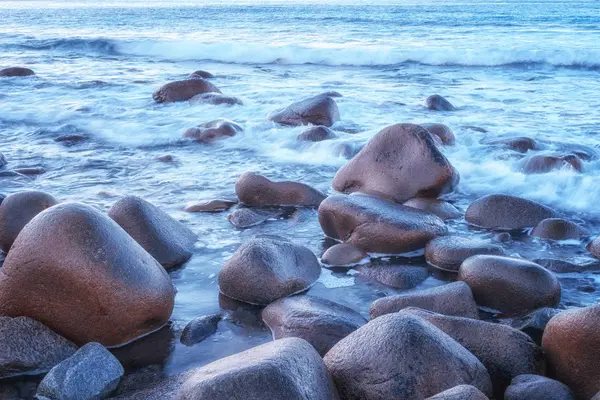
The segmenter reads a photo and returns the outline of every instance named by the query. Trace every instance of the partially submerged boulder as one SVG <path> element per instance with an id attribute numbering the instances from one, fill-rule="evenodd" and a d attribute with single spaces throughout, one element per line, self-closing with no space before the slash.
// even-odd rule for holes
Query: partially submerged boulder
<path id="1" fill-rule="evenodd" d="M 421 126 L 412 124 L 397 124 L 385 128 L 372 138 L 363 149 L 337 172 L 333 182 L 333 188 L 342 193 L 362 192 L 389 199 L 401 203 L 415 197 L 435 197 L 452 191 L 459 181 L 459 175 L 442 153 L 438 149 L 429 132 Z"/>
<path id="2" fill-rule="evenodd" d="M 326 265 L 338 267 L 343 266 L 351 266 L 359 263 L 367 258 L 368 254 L 360 248 L 346 243 L 339 243 L 327 249 L 321 258 L 321 262 Z"/>
<path id="3" fill-rule="evenodd" d="M 191 321 L 185 326 L 180 339 L 181 343 L 187 346 L 191 346 L 202 341 L 216 333 L 218 325 L 222 318 L 222 314 L 214 314 L 210 315 L 207 315 L 196 318 Z"/>
<path id="4" fill-rule="evenodd" d="M 186 101 L 199 94 L 211 92 L 216 93 L 221 93 L 221 91 L 213 84 L 201 78 L 196 78 L 194 79 L 190 79 L 171 82 L 164 85 L 153 93 L 152 98 L 158 103 L 165 103 L 181 101 Z"/>
<path id="5" fill-rule="evenodd" d="M 498 194 L 484 196 L 471 203 L 466 212 L 465 218 L 469 224 L 482 228 L 491 229 L 521 229 L 533 227 L 545 219 L 554 217 L 555 213 L 552 209 L 533 201 L 514 196 Z"/>
<path id="6" fill-rule="evenodd" d="M 340 119 L 339 110 L 335 101 L 332 97 L 324 95 L 319 95 L 314 97 L 308 98 L 273 112 L 266 118 L 279 124 L 296 126 L 305 125 L 323 125 L 327 127 L 331 126 Z"/>
<path id="7" fill-rule="evenodd" d="M 22 67 L 9 67 L 0 70 L 0 77 L 21 77 L 35 75 L 34 71 L 28 68 Z"/>
<path id="8" fill-rule="evenodd" d="M 278 211 L 266 210 L 255 210 L 248 208 L 238 208 L 226 217 L 234 227 L 240 229 L 244 229 L 259 225 L 269 220 L 276 219 L 280 217 L 282 213 Z"/>
<path id="9" fill-rule="evenodd" d="M 425 101 L 425 107 L 430 110 L 439 111 L 452 111 L 457 110 L 448 100 L 441 96 L 436 94 L 437 95 L 432 95 L 428 97 Z"/>
<path id="10" fill-rule="evenodd" d="M 421 124 L 422 128 L 423 127 L 433 135 L 435 135 L 440 141 L 442 145 L 454 145 L 456 141 L 455 135 L 450 128 L 446 125 L 438 123 L 425 123 L 427 124 Z"/>
<path id="11" fill-rule="evenodd" d="M 210 79 L 215 77 L 213 74 L 207 71 L 203 70 L 198 70 L 189 75 L 188 79 Z"/>
<path id="12" fill-rule="evenodd" d="M 525 153 L 530 150 L 537 150 L 541 147 L 534 139 L 527 137 L 514 137 L 508 138 L 488 141 L 484 141 L 483 144 L 488 144 L 494 146 L 507 148 L 521 153 Z"/>
<path id="13" fill-rule="evenodd" d="M 583 165 L 582 160 L 577 156 L 572 154 L 570 155 L 561 156 L 553 155 L 534 155 L 526 158 L 520 162 L 520 170 L 526 174 L 540 174 L 562 169 L 580 172 L 583 170 Z"/>
<path id="14" fill-rule="evenodd" d="M 594 257 L 599 258 L 600 258 L 600 237 L 597 237 L 597 238 L 588 244 L 587 248 Z"/>
<path id="15" fill-rule="evenodd" d="M 331 129 L 325 126 L 319 125 L 321 126 L 314 126 L 307 129 L 297 136 L 297 141 L 304 141 L 317 142 L 326 140 L 330 140 L 335 138 L 338 136 Z"/>
<path id="16" fill-rule="evenodd" d="M 189 101 L 191 105 L 202 104 L 223 105 L 221 104 L 230 105 L 243 105 L 243 102 L 239 98 L 231 96 L 225 95 L 221 93 L 207 92 L 209 93 L 203 93 L 193 96 Z"/>
<path id="17" fill-rule="evenodd" d="M 403 203 L 404 205 L 425 211 L 436 215 L 443 220 L 447 220 L 460 218 L 462 214 L 457 208 L 450 203 L 443 200 L 436 199 L 430 198 L 413 198 Z"/>
<path id="18" fill-rule="evenodd" d="M 458 272 L 460 266 L 464 260 L 474 255 L 480 254 L 505 255 L 503 248 L 483 240 L 456 236 L 443 236 L 434 239 L 427 243 L 425 250 L 425 258 L 428 264 L 440 269 L 454 272 Z"/>
<path id="19" fill-rule="evenodd" d="M 533 374 L 525 374 L 514 377 L 511 384 L 506 390 L 504 396 L 504 400 L 576 400 L 575 396 L 571 390 L 567 386 L 560 382 L 541 376 Z"/>
<path id="20" fill-rule="evenodd" d="M 187 205 L 184 209 L 184 211 L 192 213 L 201 212 L 220 212 L 225 211 L 237 204 L 237 201 L 228 200 L 222 199 L 214 199 Z"/>
<path id="21" fill-rule="evenodd" d="M 203 143 L 211 143 L 223 138 L 232 137 L 243 131 L 243 127 L 235 122 L 222 118 L 204 123 L 196 127 L 187 129 L 184 133 L 184 137 L 195 140 L 196 142 Z"/>
<path id="22" fill-rule="evenodd" d="M 586 234 L 586 231 L 577 224 L 561 218 L 549 218 L 541 221 L 536 226 L 531 233 L 532 236 L 544 239 L 558 240 L 579 239 L 581 236 Z"/>
<path id="23" fill-rule="evenodd" d="M 317 207 L 325 197 L 321 192 L 303 183 L 288 181 L 272 181 L 264 176 L 251 172 L 246 172 L 237 181 L 235 187 L 236 194 L 242 203 L 251 206 L 296 206 Z"/>

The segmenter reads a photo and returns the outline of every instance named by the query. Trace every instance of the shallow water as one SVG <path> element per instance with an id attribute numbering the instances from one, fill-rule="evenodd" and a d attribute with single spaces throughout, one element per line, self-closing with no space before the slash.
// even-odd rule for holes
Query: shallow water
<path id="1" fill-rule="evenodd" d="M 457 146 L 442 149 L 461 175 L 459 190 L 447 197 L 463 211 L 478 195 L 508 193 L 540 201 L 585 226 L 594 235 L 600 234 L 600 161 L 585 161 L 583 173 L 560 171 L 539 175 L 520 174 L 514 152 L 480 144 L 485 139 L 523 135 L 554 142 L 547 151 L 569 144 L 600 148 L 600 3 L 593 1 L 399 1 L 365 5 L 358 1 L 325 5 L 276 2 L 231 5 L 226 2 L 136 2 L 12 1 L 0 3 L 0 66 L 23 65 L 36 71 L 37 77 L 0 79 L 0 151 L 6 155 L 10 168 L 40 166 L 47 171 L 38 177 L 0 177 L 0 190 L 3 194 L 31 188 L 50 192 L 61 200 L 79 200 L 106 210 L 121 196 L 131 194 L 147 199 L 189 225 L 199 236 L 196 254 L 187 265 L 171 274 L 178 290 L 172 328 L 176 333 L 193 317 L 233 308 L 215 336 L 189 349 L 168 334 L 148 339 L 154 359 L 139 359 L 135 364 L 161 363 L 170 374 L 237 352 L 271 339 L 252 312 L 219 298 L 216 277 L 222 265 L 242 242 L 257 234 L 283 235 L 321 255 L 327 245 L 312 209 L 289 212 L 288 216 L 244 231 L 234 230 L 224 214 L 188 214 L 180 210 L 187 202 L 234 196 L 234 182 L 244 172 L 252 169 L 273 179 L 300 180 L 328 193 L 335 171 L 347 161 L 339 153 L 340 142 L 359 148 L 381 128 L 397 122 L 440 122 L 451 126 L 457 137 Z M 334 126 L 338 140 L 300 145 L 294 140 L 303 128 L 278 127 L 264 118 L 269 112 L 305 97 L 331 90 L 339 91 L 340 122 Z M 150 94 L 165 82 L 183 78 L 199 68 L 217 74 L 213 82 L 225 93 L 241 98 L 245 106 L 190 105 L 184 102 L 157 106 Z M 348 305 L 366 315 L 373 299 L 398 291 L 363 279 L 354 273 L 324 270 L 321 279 L 309 292 Z M 509 253 L 530 258 L 557 257 L 584 261 L 588 256 L 582 243 L 547 243 L 523 237 L 505 246 Z M 186 129 L 221 116 L 242 124 L 246 132 L 213 145 L 202 145 L 181 140 Z M 600 289 L 599 275 L 564 274 L 562 308 L 598 302 L 599 295 L 584 285 Z M 437 93 L 447 97 L 459 110 L 449 113 L 428 112 L 422 105 L 426 96 Z M 469 228 L 463 220 L 450 223 L 451 230 L 463 235 L 489 237 L 493 234 Z M 70 147 L 53 141 L 62 134 L 83 134 L 90 139 Z M 442 284 L 453 277 L 433 272 L 418 288 Z M 169 165 L 156 161 L 156 156 L 171 154 L 177 161 Z M 392 262 L 424 265 L 421 256 Z"/>

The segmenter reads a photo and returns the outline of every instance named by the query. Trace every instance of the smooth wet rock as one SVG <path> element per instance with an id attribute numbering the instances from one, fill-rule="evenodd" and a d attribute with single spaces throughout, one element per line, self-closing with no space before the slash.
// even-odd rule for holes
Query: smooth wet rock
<path id="1" fill-rule="evenodd" d="M 560 382 L 541 376 L 533 374 L 524 374 L 515 377 L 510 385 L 507 389 L 504 395 L 504 400 L 576 400 L 574 394 L 567 386 Z"/>
<path id="2" fill-rule="evenodd" d="M 412 124 L 396 124 L 383 129 L 368 142 L 366 146 L 337 172 L 333 182 L 333 188 L 342 193 L 362 192 L 388 199 L 401 203 L 415 197 L 435 197 L 452 191 L 459 181 L 459 174 L 439 150 L 429 132 L 421 126 Z"/>
<path id="3" fill-rule="evenodd" d="M 124 369 L 116 358 L 103 346 L 97 343 L 89 343 L 82 347 L 72 356 L 54 367 L 44 378 L 38 387 L 36 398 L 47 400 L 103 399 L 108 397 L 117 387 L 121 378 L 124 374 Z"/>
<path id="4" fill-rule="evenodd" d="M 575 223 L 559 218 L 550 218 L 540 221 L 532 231 L 530 236 L 532 236 L 544 239 L 559 240 L 578 239 L 587 233 L 585 230 Z"/>
<path id="5" fill-rule="evenodd" d="M 236 194 L 241 202 L 249 206 L 296 206 L 317 207 L 325 197 L 321 192 L 303 183 L 288 181 L 271 181 L 267 177 L 251 172 L 245 172 L 238 180 L 235 185 Z"/>
<path id="6" fill-rule="evenodd" d="M 436 327 L 420 318 L 399 313 L 377 317 L 339 342 L 325 355 L 324 360 L 343 399 L 379 400 L 388 399 L 421 400 L 461 384 L 473 385 L 487 394 L 491 394 L 491 381 L 485 368 L 473 355 L 451 338 Z"/>
<path id="7" fill-rule="evenodd" d="M 339 97 L 343 97 L 344 96 L 340 93 L 336 91 L 328 91 L 321 94 L 319 95 L 322 96 L 327 96 L 335 98 Z"/>
<path id="8" fill-rule="evenodd" d="M 332 266 L 348 266 L 357 264 L 368 257 L 367 253 L 358 247 L 345 243 L 339 243 L 327 249 L 321 258 L 321 263 Z"/>
<path id="9" fill-rule="evenodd" d="M 273 112 L 268 115 L 267 119 L 283 125 L 299 126 L 302 125 L 322 125 L 328 127 L 340 119 L 339 109 L 335 101 L 331 96 L 319 95 L 314 97 L 308 98 Z"/>
<path id="10" fill-rule="evenodd" d="M 198 70 L 189 75 L 188 79 L 207 79 L 214 78 L 214 75 L 211 73 L 207 71 L 202 70 Z"/>
<path id="11" fill-rule="evenodd" d="M 600 259 L 600 237 L 598 237 L 588 244 L 587 248 L 593 256 Z"/>
<path id="12" fill-rule="evenodd" d="M 462 214 L 459 210 L 450 203 L 442 200 L 430 198 L 414 198 L 402 203 L 406 206 L 412 207 L 418 209 L 437 215 L 440 219 L 445 220 L 461 218 Z"/>
<path id="13" fill-rule="evenodd" d="M 427 243 L 425 250 L 425 258 L 428 264 L 440 269 L 454 272 L 458 272 L 460 266 L 464 260 L 474 255 L 480 254 L 505 255 L 503 248 L 483 240 L 456 236 L 443 236 L 434 239 Z"/>
<path id="14" fill-rule="evenodd" d="M 4 262 L 0 276 L 0 315 L 11 316 L 27 316 L 41 322 L 57 333 L 78 344 L 96 341 L 108 347 L 124 344 L 158 329 L 168 321 L 173 308 L 174 288 L 164 268 L 120 227 L 112 220 L 94 208 L 78 203 L 64 203 L 50 208 L 37 215 L 21 231 Z"/>
<path id="15" fill-rule="evenodd" d="M 457 110 L 448 100 L 441 96 L 436 94 L 437 95 L 432 95 L 428 97 L 425 101 L 425 105 L 429 110 L 440 111 L 452 111 Z"/>
<path id="16" fill-rule="evenodd" d="M 583 164 L 581 159 L 575 155 L 558 156 L 552 155 L 534 155 L 526 158 L 520 162 L 520 170 L 526 174 L 540 174 L 547 173 L 552 171 L 564 169 L 578 172 L 582 172 L 583 168 Z"/>
<path id="17" fill-rule="evenodd" d="M 331 129 L 325 126 L 316 126 L 309 128 L 297 136 L 297 141 L 306 141 L 317 142 L 326 140 L 330 140 L 335 138 L 338 136 Z"/>
<path id="18" fill-rule="evenodd" d="M 532 313 L 522 316 L 517 316 L 513 318 L 499 320 L 500 322 L 525 333 L 533 339 L 538 345 L 541 344 L 542 336 L 546 326 L 550 319 L 557 315 L 560 311 L 554 308 L 546 307 L 533 311 Z"/>
<path id="19" fill-rule="evenodd" d="M 187 138 L 192 139 L 200 143 L 211 143 L 223 138 L 232 137 L 243 131 L 243 127 L 235 122 L 223 118 L 211 121 L 210 121 L 193 128 L 187 129 L 184 133 L 184 137 Z"/>
<path id="20" fill-rule="evenodd" d="M 20 232 L 27 223 L 42 211 L 58 203 L 58 202 L 52 195 L 39 191 L 25 191 L 18 192 L 8 196 L 0 205 L 0 249 L 7 253 Z"/>
<path id="21" fill-rule="evenodd" d="M 138 197 L 128 196 L 113 204 L 107 215 L 116 222 L 137 242 L 166 269 L 177 267 L 190 259 L 194 250 L 194 245 L 198 237 L 187 227 L 154 205 Z"/>
<path id="22" fill-rule="evenodd" d="M 493 145 L 494 146 L 507 148 L 521 153 L 525 153 L 531 150 L 537 150 L 540 148 L 538 143 L 534 139 L 527 137 L 514 137 L 512 138 L 508 138 L 482 142 L 485 144 Z"/>
<path id="23" fill-rule="evenodd" d="M 206 104 L 219 105 L 223 104 L 228 105 L 243 105 L 243 102 L 239 98 L 218 93 L 208 92 L 210 93 L 203 93 L 196 95 L 189 100 L 191 105 L 202 104 Z"/>
<path id="24" fill-rule="evenodd" d="M 496 310 L 508 315 L 516 315 L 544 307 L 553 307 L 559 303 L 561 295 L 561 287 L 556 277 L 550 272 L 539 265 L 524 259 L 490 255 L 475 255 L 465 260 L 459 270 L 458 279 L 468 284 L 472 291 L 477 304 Z"/>
<path id="25" fill-rule="evenodd" d="M 57 364 L 74 354 L 77 348 L 74 344 L 51 330 L 40 322 L 26 317 L 19 317 L 15 318 L 0 316 L 0 379 L 21 375 L 31 375 L 43 373 L 49 370 Z"/>
<path id="26" fill-rule="evenodd" d="M 222 318 L 222 314 L 215 314 L 211 315 L 208 315 L 196 318 L 191 321 L 185 326 L 180 339 L 181 343 L 187 346 L 191 346 L 202 341 L 216 333 L 218 325 Z"/>
<path id="27" fill-rule="evenodd" d="M 464 282 L 455 282 L 432 288 L 407 292 L 397 295 L 383 297 L 373 302 L 370 308 L 370 312 L 371 320 L 385 314 L 396 313 L 408 307 L 416 307 L 445 315 L 456 316 L 475 319 L 479 318 L 477 306 L 470 289 Z"/>
<path id="28" fill-rule="evenodd" d="M 0 169 L 4 168 L 8 163 L 8 162 L 5 156 L 1 153 L 0 154 Z"/>
<path id="29" fill-rule="evenodd" d="M 274 340 L 289 337 L 299 337 L 310 343 L 321 356 L 325 355 L 336 343 L 366 323 L 366 319 L 352 309 L 326 299 L 305 295 L 300 295 L 280 299 L 268 305 L 262 312 L 262 319 L 271 331 Z"/>
<path id="30" fill-rule="evenodd" d="M 46 171 L 44 168 L 40 167 L 28 167 L 26 168 L 19 168 L 12 170 L 16 173 L 29 176 L 32 175 L 40 175 L 45 173 Z"/>
<path id="31" fill-rule="evenodd" d="M 535 263 L 537 263 L 550 271 L 557 273 L 570 273 L 574 272 L 579 273 L 592 272 L 596 272 L 600 271 L 600 262 L 589 259 L 586 261 L 580 263 L 576 263 L 561 259 L 547 258 L 543 258 L 534 260 Z"/>
<path id="32" fill-rule="evenodd" d="M 393 254 L 405 253 L 423 248 L 427 242 L 436 237 L 447 233 L 447 228 L 441 219 L 433 214 L 385 200 L 360 194 L 348 195 L 333 195 L 324 200 L 319 207 L 319 222 L 325 234 L 329 237 L 343 241 L 362 249 L 367 252 Z"/>
<path id="33" fill-rule="evenodd" d="M 562 311 L 550 320 L 545 329 L 542 341 L 542 347 L 546 355 L 549 366 L 549 376 L 569 386 L 579 398 L 585 399 L 590 398 L 600 391 L 600 334 L 600 303 L 590 306 Z"/>
<path id="34" fill-rule="evenodd" d="M 454 145 L 456 141 L 455 136 L 451 129 L 446 125 L 437 123 L 428 123 L 426 124 L 421 124 L 422 128 L 423 127 L 433 135 L 437 136 L 443 145 Z"/>
<path id="35" fill-rule="evenodd" d="M 321 273 L 321 267 L 315 255 L 308 249 L 285 240 L 270 238 L 253 238 L 241 246 L 227 262 L 219 274 L 219 288 L 221 293 L 234 299 L 251 304 L 266 305 L 278 299 L 304 291 L 315 283 Z"/>
<path id="36" fill-rule="evenodd" d="M 411 289 L 426 280 L 429 276 L 429 272 L 427 268 L 415 266 L 401 266 L 379 265 L 372 266 L 359 267 L 358 269 L 361 275 L 373 279 L 382 284 L 399 289 Z"/>
<path id="37" fill-rule="evenodd" d="M 499 243 L 510 243 L 512 240 L 512 235 L 508 232 L 499 232 L 492 237 L 492 241 Z"/>
<path id="38" fill-rule="evenodd" d="M 237 201 L 228 200 L 220 199 L 214 199 L 188 205 L 184 209 L 184 211 L 193 213 L 200 212 L 220 212 L 225 211 L 237 204 Z"/>
<path id="39" fill-rule="evenodd" d="M 195 78 L 167 83 L 153 93 L 152 98 L 158 103 L 165 103 L 181 101 L 186 101 L 199 94 L 211 92 L 214 93 L 221 93 L 221 91 L 213 84 L 201 78 Z"/>
<path id="40" fill-rule="evenodd" d="M 0 193 L 0 206 L 5 199 L 6 198 L 5 195 Z"/>
<path id="41" fill-rule="evenodd" d="M 479 359 L 486 368 L 491 378 L 495 393 L 501 395 L 514 377 L 523 374 L 545 374 L 545 360 L 541 348 L 537 346 L 529 336 L 524 333 L 504 325 L 467 318 L 443 315 L 415 308 L 407 308 L 401 312 L 417 316 L 431 323 L 454 339 Z"/>
<path id="42" fill-rule="evenodd" d="M 469 385 L 460 385 L 445 391 L 425 400 L 488 400 L 488 397 L 484 394 L 478 389 L 473 386 Z"/>
<path id="43" fill-rule="evenodd" d="M 533 201 L 518 197 L 500 194 L 495 194 L 482 197 L 471 203 L 466 212 L 465 218 L 469 224 L 482 228 L 491 229 L 521 229 L 533 227 L 545 219 L 554 217 L 555 213 L 552 209 Z"/>
<path id="44" fill-rule="evenodd" d="M 34 71 L 28 68 L 20 67 L 9 67 L 0 70 L 0 77 L 21 77 L 35 75 Z"/>
<path id="45" fill-rule="evenodd" d="M 278 218 L 282 215 L 281 212 L 275 211 L 255 210 L 248 208 L 238 208 L 226 217 L 234 227 L 240 229 L 244 229 L 259 225 L 269 220 Z"/>
<path id="46" fill-rule="evenodd" d="M 55 138 L 54 141 L 59 143 L 63 143 L 63 145 L 68 146 L 72 146 L 79 143 L 87 140 L 88 138 L 86 136 L 78 134 L 64 134 Z"/>

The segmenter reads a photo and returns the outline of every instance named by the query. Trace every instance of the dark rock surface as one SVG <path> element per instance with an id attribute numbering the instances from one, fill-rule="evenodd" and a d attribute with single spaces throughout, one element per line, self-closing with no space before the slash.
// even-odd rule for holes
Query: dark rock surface
<path id="1" fill-rule="evenodd" d="M 217 332 L 218 323 L 222 320 L 222 314 L 214 314 L 199 317 L 194 319 L 187 324 L 182 333 L 180 340 L 183 345 L 190 346 L 199 343 Z"/>
<path id="2" fill-rule="evenodd" d="M 266 118 L 279 124 L 296 126 L 305 125 L 322 125 L 327 127 L 331 126 L 340 119 L 339 109 L 335 101 L 332 97 L 324 95 L 317 96 L 305 99 L 273 112 Z"/>
<path id="3" fill-rule="evenodd" d="M 235 187 L 236 194 L 242 203 L 251 206 L 298 206 L 317 207 L 325 197 L 321 192 L 303 183 L 287 181 L 276 182 L 270 180 L 264 176 L 251 172 L 246 172 L 237 181 Z"/>
<path id="4" fill-rule="evenodd" d="M 465 217 L 468 223 L 478 227 L 490 229 L 521 229 L 533 227 L 543 220 L 548 218 L 552 218 L 556 215 L 553 210 L 541 204 L 526 199 L 508 195 L 496 194 L 482 197 L 475 201 L 468 207 Z"/>

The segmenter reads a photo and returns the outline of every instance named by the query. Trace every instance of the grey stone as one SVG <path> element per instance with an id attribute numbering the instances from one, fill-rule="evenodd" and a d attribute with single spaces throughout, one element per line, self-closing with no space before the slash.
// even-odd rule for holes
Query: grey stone
<path id="1" fill-rule="evenodd" d="M 200 342 L 214 334 L 217 330 L 217 327 L 222 318 L 222 314 L 215 314 L 199 317 L 194 319 L 187 324 L 183 331 L 180 339 L 181 343 L 187 346 L 191 346 Z"/>
<path id="2" fill-rule="evenodd" d="M 427 399 L 428 400 L 488 400 L 488 397 L 484 395 L 481 391 L 473 386 L 469 385 L 460 385 L 445 391 Z"/>
<path id="3" fill-rule="evenodd" d="M 506 390 L 504 396 L 504 400 L 575 400 L 575 395 L 567 386 L 560 382 L 542 376 L 530 374 L 518 375 L 513 379 L 511 384 Z"/>

